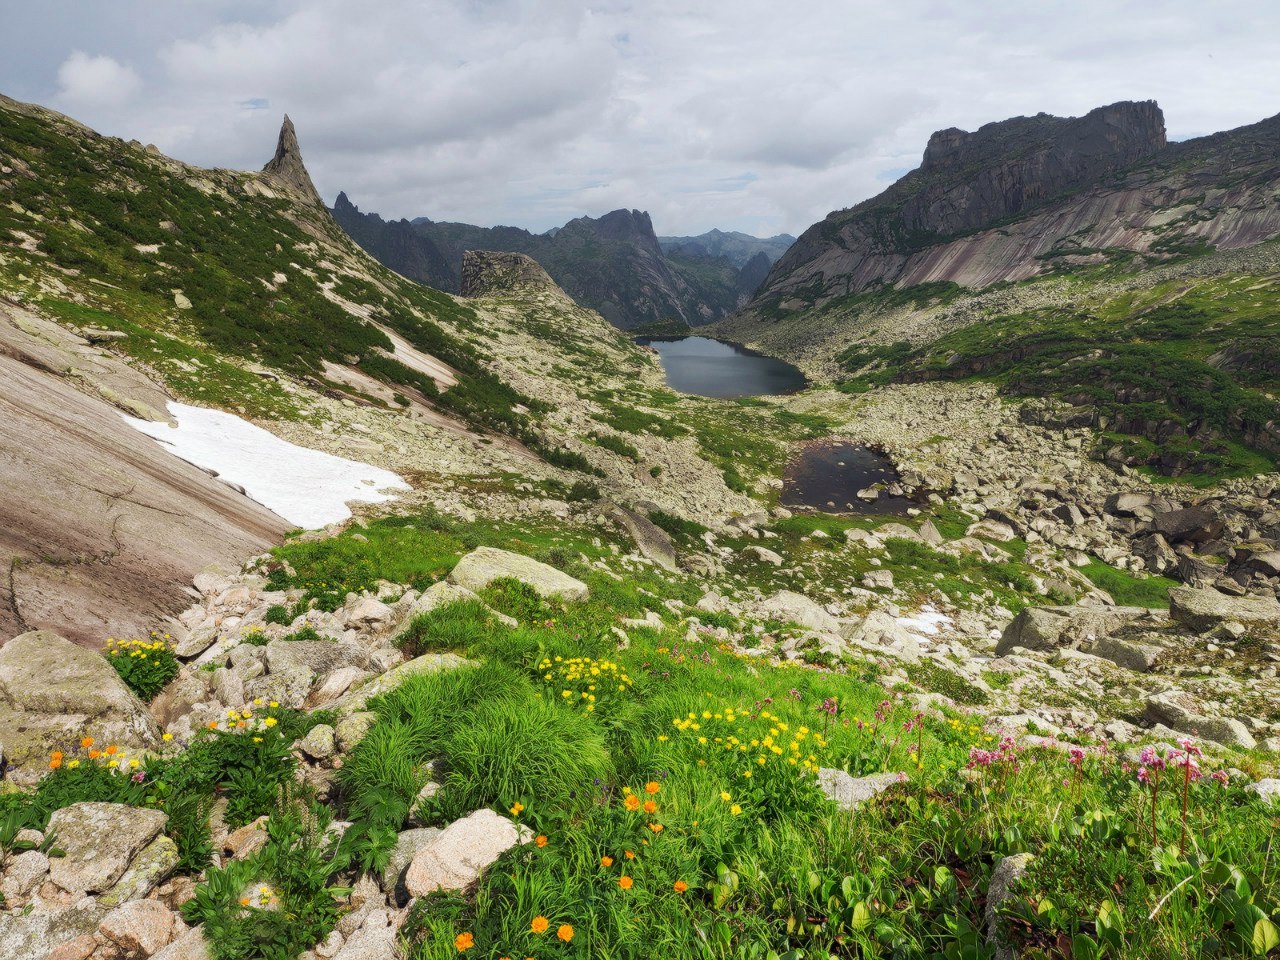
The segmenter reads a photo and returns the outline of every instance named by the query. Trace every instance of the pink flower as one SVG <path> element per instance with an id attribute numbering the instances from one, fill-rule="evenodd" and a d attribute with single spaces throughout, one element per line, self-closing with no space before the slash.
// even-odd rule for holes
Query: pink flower
<path id="1" fill-rule="evenodd" d="M 1164 758 L 1159 755 L 1154 747 L 1148 746 L 1141 751 L 1140 758 L 1142 764 L 1152 770 L 1158 771 L 1164 769 L 1166 764 Z"/>
<path id="2" fill-rule="evenodd" d="M 1137 773 L 1137 780 L 1144 785 L 1148 785 L 1152 782 L 1147 767 L 1143 766 L 1139 766 Z"/>
<path id="3" fill-rule="evenodd" d="M 1203 756 L 1201 749 L 1195 745 L 1194 741 L 1189 738 L 1180 738 L 1178 743 L 1188 755 L 1193 755 L 1198 757 Z"/>
<path id="4" fill-rule="evenodd" d="M 1069 762 L 1079 769 L 1082 768 L 1085 752 L 1080 746 L 1072 746 L 1069 750 Z"/>
<path id="5" fill-rule="evenodd" d="M 1211 779 L 1223 786 L 1224 786 L 1230 781 L 1230 775 L 1224 770 L 1218 770 L 1211 775 Z"/>

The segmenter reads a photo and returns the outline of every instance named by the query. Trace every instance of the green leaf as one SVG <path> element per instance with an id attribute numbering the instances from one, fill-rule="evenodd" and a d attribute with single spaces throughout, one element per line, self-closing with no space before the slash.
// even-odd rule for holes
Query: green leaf
<path id="1" fill-rule="evenodd" d="M 1280 946 L 1280 931 L 1272 921 L 1266 918 L 1261 918 L 1255 924 L 1253 930 L 1252 945 L 1255 955 L 1264 956 L 1274 949 Z"/>
<path id="2" fill-rule="evenodd" d="M 872 918 L 870 909 L 866 901 L 860 901 L 854 907 L 850 921 L 850 926 L 855 930 L 859 930 L 863 929 L 869 925 Z"/>

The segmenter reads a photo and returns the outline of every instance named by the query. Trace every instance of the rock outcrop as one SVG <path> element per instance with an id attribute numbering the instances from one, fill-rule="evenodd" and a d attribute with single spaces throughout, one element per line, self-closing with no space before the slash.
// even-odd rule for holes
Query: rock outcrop
<path id="1" fill-rule="evenodd" d="M 470 298 L 521 293 L 526 294 L 549 290 L 560 292 L 554 281 L 538 263 L 525 254 L 496 251 L 467 250 L 463 255 L 461 273 L 461 295 Z"/>
<path id="2" fill-rule="evenodd" d="M 301 153 L 293 123 L 289 117 L 285 114 L 279 136 L 276 150 L 273 157 L 263 168 L 263 172 L 301 198 L 322 206 L 323 204 L 302 159 Z"/>

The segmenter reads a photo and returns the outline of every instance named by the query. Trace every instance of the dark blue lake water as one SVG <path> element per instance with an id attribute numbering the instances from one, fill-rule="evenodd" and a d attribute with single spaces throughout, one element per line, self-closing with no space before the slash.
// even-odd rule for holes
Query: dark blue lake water
<path id="1" fill-rule="evenodd" d="M 638 338 L 637 343 L 652 347 L 658 354 L 668 383 L 674 390 L 702 396 L 725 398 L 793 393 L 807 386 L 807 380 L 799 369 L 784 361 L 757 353 L 733 344 L 704 337 L 690 336 L 678 338 Z"/>
<path id="2" fill-rule="evenodd" d="M 804 447 L 786 468 L 780 502 L 787 507 L 808 507 L 822 512 L 885 515 L 904 515 L 914 503 L 906 497 L 892 494 L 886 488 L 897 483 L 899 475 L 892 462 L 881 454 L 864 446 L 842 441 L 817 441 Z M 875 500 L 860 498 L 858 492 L 879 485 Z"/>

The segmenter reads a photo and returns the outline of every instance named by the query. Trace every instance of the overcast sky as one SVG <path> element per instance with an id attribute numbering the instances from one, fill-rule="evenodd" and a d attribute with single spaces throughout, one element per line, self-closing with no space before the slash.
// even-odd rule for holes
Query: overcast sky
<path id="1" fill-rule="evenodd" d="M 0 0 L 0 93 L 57 108 L 102 132 L 156 144 L 167 154 L 201 165 L 257 169 L 271 156 L 282 113 L 293 117 L 308 168 L 327 203 L 342 189 L 365 211 L 541 229 L 627 206 L 649 210 L 659 234 L 694 234 L 715 227 L 765 234 L 800 231 L 830 211 L 862 200 L 917 165 L 930 132 L 1043 111 L 1070 116 L 1119 99 L 1158 99 L 1172 139 L 1182 139 L 1249 123 L 1280 112 L 1280 5 L 1273 0 L 1079 0 L 984 0 L 980 2 L 732 0 L 575 3 L 535 0 Z"/>

